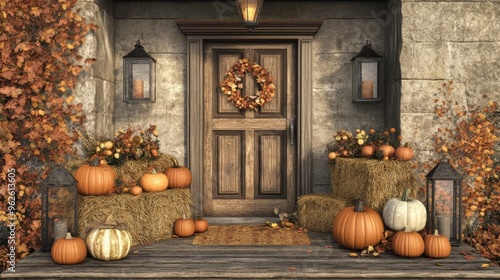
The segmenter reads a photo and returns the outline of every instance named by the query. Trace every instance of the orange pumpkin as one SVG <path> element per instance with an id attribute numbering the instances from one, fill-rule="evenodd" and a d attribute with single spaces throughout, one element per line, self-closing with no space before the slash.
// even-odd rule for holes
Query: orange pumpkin
<path id="1" fill-rule="evenodd" d="M 445 236 L 439 235 L 437 228 L 433 234 L 426 235 L 424 240 L 425 246 L 424 253 L 426 257 L 433 258 L 445 258 L 449 256 L 451 252 L 451 245 L 449 239 Z"/>
<path id="2" fill-rule="evenodd" d="M 208 230 L 209 225 L 207 220 L 203 219 L 197 219 L 194 221 L 195 225 L 195 232 L 198 233 L 202 233 Z"/>
<path id="3" fill-rule="evenodd" d="M 99 165 L 99 159 L 95 159 L 89 164 L 85 164 L 79 167 L 74 174 L 75 179 L 78 181 L 78 190 L 79 194 L 86 195 L 102 195 L 111 193 L 115 185 L 115 176 L 116 174 L 112 168 L 107 165 Z"/>
<path id="4" fill-rule="evenodd" d="M 394 254 L 401 256 L 410 258 L 417 257 L 421 256 L 424 252 L 424 241 L 422 237 L 418 232 L 404 230 L 406 231 L 400 231 L 394 234 L 392 241 L 392 247 Z"/>
<path id="5" fill-rule="evenodd" d="M 156 170 L 153 170 L 152 173 L 146 173 L 141 177 L 140 181 L 140 185 L 144 191 L 151 192 L 158 192 L 163 191 L 167 188 L 169 183 L 168 179 L 166 175 L 162 173 L 157 173 Z"/>
<path id="6" fill-rule="evenodd" d="M 333 239 L 342 246 L 349 249 L 358 250 L 362 250 L 369 246 L 375 246 L 383 239 L 384 226 L 381 215 L 369 207 L 363 208 L 363 202 L 359 202 L 353 207 L 346 207 L 338 213 L 333 222 L 332 231 Z"/>
<path id="7" fill-rule="evenodd" d="M 366 157 L 368 158 L 373 156 L 375 152 L 375 147 L 371 145 L 367 145 L 362 147 L 361 153 L 362 157 Z"/>
<path id="8" fill-rule="evenodd" d="M 385 157 L 389 158 L 393 157 L 395 152 L 395 148 L 393 146 L 389 145 L 381 145 L 379 148 L 379 149 L 382 153 L 383 157 Z"/>
<path id="9" fill-rule="evenodd" d="M 195 232 L 195 222 L 190 218 L 186 218 L 184 214 L 182 219 L 177 219 L 174 225 L 174 234 L 180 237 L 188 237 L 192 236 Z"/>
<path id="10" fill-rule="evenodd" d="M 337 157 L 337 153 L 335 152 L 330 152 L 328 155 L 329 160 L 333 160 Z"/>
<path id="11" fill-rule="evenodd" d="M 192 174 L 190 170 L 186 167 L 182 166 L 179 165 L 177 160 L 173 158 L 173 166 L 166 169 L 164 173 L 165 173 L 169 181 L 169 187 L 172 188 L 188 188 L 190 185 L 192 181 Z"/>
<path id="12" fill-rule="evenodd" d="M 395 151 L 395 158 L 399 160 L 408 161 L 414 158 L 414 152 L 412 148 L 408 146 L 408 143 L 404 143 L 406 144 L 403 146 L 398 147 Z"/>
<path id="13" fill-rule="evenodd" d="M 65 238 L 61 238 L 55 241 L 51 249 L 51 257 L 55 264 L 76 264 L 80 263 L 84 261 L 87 255 L 87 250 L 86 245 L 83 239 L 76 237 L 75 238 L 70 235 L 72 234 L 68 232 Z"/>
<path id="14" fill-rule="evenodd" d="M 130 192 L 132 195 L 136 195 L 136 196 L 142 193 L 143 190 L 142 189 L 140 186 L 136 186 L 132 187 L 132 188 Z"/>

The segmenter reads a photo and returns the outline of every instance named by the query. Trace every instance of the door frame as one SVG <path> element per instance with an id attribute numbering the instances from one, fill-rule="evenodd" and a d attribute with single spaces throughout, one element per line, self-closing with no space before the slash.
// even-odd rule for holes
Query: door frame
<path id="1" fill-rule="evenodd" d="M 297 169 L 296 178 L 297 186 L 296 197 L 310 193 L 312 189 L 312 119 L 313 83 L 312 79 L 313 61 L 312 47 L 313 37 L 322 24 L 322 20 L 264 20 L 256 27 L 250 31 L 241 26 L 240 21 L 201 20 L 179 19 L 176 22 L 181 31 L 187 36 L 187 53 L 188 57 L 187 70 L 187 142 L 188 146 L 186 166 L 190 168 L 192 175 L 191 191 L 194 205 L 193 216 L 203 217 L 204 194 L 203 189 L 204 184 L 203 177 L 203 153 L 204 125 L 203 115 L 204 102 L 203 98 L 204 88 L 203 55 L 204 41 L 209 40 L 236 40 L 240 39 L 269 40 L 275 41 L 284 40 L 297 42 Z"/>

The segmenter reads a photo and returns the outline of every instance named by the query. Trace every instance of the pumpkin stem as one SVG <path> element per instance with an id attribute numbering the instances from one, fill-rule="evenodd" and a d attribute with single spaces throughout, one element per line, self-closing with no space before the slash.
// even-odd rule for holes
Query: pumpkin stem
<path id="1" fill-rule="evenodd" d="M 91 166 L 95 167 L 100 165 L 100 159 L 96 158 L 95 158 L 91 161 L 90 166 Z"/>
<path id="2" fill-rule="evenodd" d="M 73 239 L 73 238 L 70 232 L 67 232 L 65 240 L 66 239 Z"/>
<path id="3" fill-rule="evenodd" d="M 434 234 L 434 236 L 439 236 L 438 229 L 435 229 Z"/>
<path id="4" fill-rule="evenodd" d="M 403 193 L 401 200 L 401 201 L 406 202 L 408 201 L 408 195 L 410 191 L 410 189 L 408 188 L 406 188 Z"/>
<path id="5" fill-rule="evenodd" d="M 109 214 L 104 223 L 106 225 L 113 226 L 117 226 L 118 224 L 114 219 L 113 214 Z"/>
<path id="6" fill-rule="evenodd" d="M 354 211 L 355 212 L 363 212 L 364 208 L 363 210 L 363 203 L 362 201 L 358 201 L 355 206 Z"/>
<path id="7" fill-rule="evenodd" d="M 175 158 L 172 158 L 173 166 L 171 167 L 175 168 L 179 168 L 180 166 L 178 162 Z"/>
<path id="8" fill-rule="evenodd" d="M 157 173 L 156 169 L 153 169 L 151 173 L 152 174 L 157 174 Z"/>
<path id="9" fill-rule="evenodd" d="M 405 142 L 404 147 L 409 147 L 409 143 L 407 142 Z"/>

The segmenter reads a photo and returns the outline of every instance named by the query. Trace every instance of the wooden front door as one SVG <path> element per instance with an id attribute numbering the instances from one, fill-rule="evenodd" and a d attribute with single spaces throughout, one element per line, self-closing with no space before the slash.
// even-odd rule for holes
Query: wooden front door
<path id="1" fill-rule="evenodd" d="M 203 135 L 204 165 L 203 175 L 204 215 L 221 217 L 238 216 L 272 216 L 276 206 L 281 211 L 290 211 L 294 206 L 296 198 L 296 136 L 294 127 L 296 123 L 296 44 L 292 42 L 263 43 L 255 42 L 218 42 L 205 42 L 204 47 L 204 129 Z M 220 82 L 224 80 L 227 71 L 242 58 L 248 58 L 268 70 L 273 78 L 276 89 L 276 95 L 269 103 L 255 111 L 250 109 L 240 110 L 221 93 Z M 254 95 L 259 85 L 249 72 L 245 74 L 243 91 L 244 95 Z"/>

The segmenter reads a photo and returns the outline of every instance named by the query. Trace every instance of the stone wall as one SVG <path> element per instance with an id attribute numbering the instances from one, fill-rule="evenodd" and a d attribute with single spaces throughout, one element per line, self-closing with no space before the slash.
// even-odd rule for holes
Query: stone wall
<path id="1" fill-rule="evenodd" d="M 402 0 L 403 21 L 402 26 L 403 47 L 401 58 L 402 84 L 401 115 L 402 134 L 418 148 L 417 157 L 422 160 L 435 156 L 432 152 L 432 135 L 441 124 L 433 117 L 434 100 L 441 84 L 446 81 L 453 80 L 455 85 L 454 95 L 457 102 L 463 105 L 471 104 L 484 105 L 487 100 L 500 100 L 500 50 L 500 2 L 496 1 L 414 1 Z M 488 95 L 488 99 L 483 99 L 482 95 Z"/>
<path id="2" fill-rule="evenodd" d="M 87 119 L 86 123 L 86 127 L 90 135 L 99 139 L 112 137 L 114 133 L 114 123 L 113 119 L 114 107 L 115 84 L 114 57 L 114 23 L 112 14 L 113 6 L 113 2 L 105 0 L 79 0 L 76 8 L 80 8 L 80 14 L 90 22 L 96 24 L 99 28 L 94 32 L 89 33 L 86 37 L 86 44 L 79 50 L 83 58 L 94 58 L 98 61 L 91 67 L 91 72 L 82 73 L 76 89 L 76 96 L 75 101 L 83 103 Z"/>
<path id="3" fill-rule="evenodd" d="M 235 19 L 239 18 L 233 1 L 203 2 L 151 2 L 145 3 L 119 2 L 115 3 L 115 53 L 114 64 L 116 84 L 115 93 L 115 113 L 114 124 L 116 129 L 125 128 L 128 124 L 146 126 L 153 123 L 159 125 L 161 151 L 176 156 L 181 162 L 185 161 L 187 124 L 186 115 L 186 72 L 187 58 L 186 39 L 174 22 L 175 18 L 218 19 Z M 325 146 L 333 139 L 332 134 L 339 129 L 380 128 L 384 123 L 384 103 L 360 104 L 351 103 L 351 58 L 360 51 L 366 40 L 371 40 L 374 49 L 383 55 L 385 47 L 385 2 L 354 2 L 296 1 L 289 3 L 278 1 L 264 3 L 261 18 L 324 18 L 324 23 L 314 38 L 313 105 L 314 109 L 313 124 L 314 177 L 313 188 L 315 192 L 330 192 L 330 176 Z M 149 104 L 129 104 L 122 102 L 122 56 L 131 51 L 136 40 L 140 40 L 147 52 L 157 60 L 157 102 Z"/>

